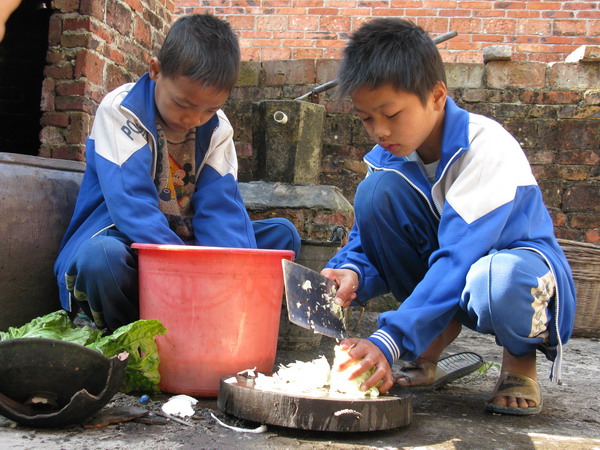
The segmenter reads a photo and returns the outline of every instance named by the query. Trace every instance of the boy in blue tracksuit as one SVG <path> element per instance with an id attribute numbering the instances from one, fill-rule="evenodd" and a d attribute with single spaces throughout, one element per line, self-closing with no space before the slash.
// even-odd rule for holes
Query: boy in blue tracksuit
<path id="1" fill-rule="evenodd" d="M 355 111 L 377 145 L 364 157 L 370 171 L 358 187 L 355 199 L 355 222 L 348 244 L 332 259 L 322 273 L 338 283 L 337 302 L 344 306 L 391 291 L 402 303 L 397 310 L 381 314 L 377 331 L 367 339 L 348 339 L 341 344 L 349 350 L 347 364 L 361 360 L 353 376 L 375 367 L 375 371 L 364 384 L 365 390 L 379 383 L 380 390 L 386 392 L 394 383 L 404 386 L 427 386 L 435 382 L 436 365 L 444 348 L 459 334 L 462 324 L 481 333 L 494 334 L 503 351 L 502 373 L 485 408 L 496 413 L 527 415 L 541 411 L 542 399 L 536 371 L 536 348 L 554 362 L 551 378 L 559 382 L 562 345 L 569 339 L 574 321 L 575 291 L 569 266 L 555 238 L 552 223 L 527 160 L 517 141 L 495 121 L 460 109 L 447 95 L 443 63 L 434 43 L 420 27 L 401 19 L 379 19 L 369 22 L 354 34 L 345 50 L 338 76 L 341 95 L 350 94 Z M 397 360 L 414 361 L 393 378 L 391 366 Z"/>
<path id="2" fill-rule="evenodd" d="M 99 106 L 86 148 L 87 165 L 72 220 L 65 234 L 55 266 L 62 307 L 69 310 L 78 305 L 101 328 L 111 330 L 138 319 L 138 293 L 137 258 L 130 246 L 133 242 L 160 244 L 279 249 L 299 250 L 300 238 L 294 226 L 284 218 L 252 222 L 247 213 L 237 185 L 237 161 L 231 124 L 221 110 L 237 80 L 240 62 L 240 50 L 236 37 L 227 23 L 211 15 L 189 15 L 176 21 L 167 36 L 158 56 L 151 59 L 148 72 L 135 83 L 126 84 L 109 93 Z"/>

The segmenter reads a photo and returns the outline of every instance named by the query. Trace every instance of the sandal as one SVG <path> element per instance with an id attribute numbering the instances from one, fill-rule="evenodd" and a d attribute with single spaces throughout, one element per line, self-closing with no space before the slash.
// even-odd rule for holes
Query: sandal
<path id="1" fill-rule="evenodd" d="M 538 414 L 542 410 L 543 402 L 540 385 L 537 381 L 526 376 L 507 371 L 502 371 L 500 376 L 489 399 L 485 405 L 487 411 L 500 414 L 517 415 L 521 416 Z M 510 396 L 532 401 L 536 403 L 536 406 L 526 408 L 503 406 L 491 404 L 492 400 L 500 396 Z"/>
<path id="2" fill-rule="evenodd" d="M 484 361 L 480 355 L 470 352 L 462 352 L 442 358 L 438 361 L 437 365 L 427 360 L 419 359 L 413 362 L 409 362 L 400 368 L 401 372 L 408 374 L 415 371 L 424 370 L 428 373 L 434 372 L 433 376 L 434 380 L 431 384 L 423 386 L 398 386 L 401 388 L 409 389 L 412 391 L 432 391 L 437 390 L 454 381 L 473 372 L 483 365 Z M 399 374 L 396 379 L 403 374 Z"/>

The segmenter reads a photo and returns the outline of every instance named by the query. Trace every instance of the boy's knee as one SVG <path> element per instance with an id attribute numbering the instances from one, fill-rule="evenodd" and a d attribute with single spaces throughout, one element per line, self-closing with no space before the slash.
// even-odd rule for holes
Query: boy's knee
<path id="1" fill-rule="evenodd" d="M 292 250 L 298 256 L 301 243 L 301 238 L 296 228 L 290 220 L 283 218 L 272 218 L 253 222 L 253 227 L 255 232 L 258 248 L 267 249 Z"/>
<path id="2" fill-rule="evenodd" d="M 287 219 L 283 218 L 274 218 L 273 220 L 277 226 L 278 225 L 280 229 L 279 234 L 282 236 L 285 248 L 291 250 L 295 252 L 296 256 L 298 256 L 299 251 L 301 243 L 301 239 L 299 234 L 296 228 L 292 222 Z"/>
<path id="3" fill-rule="evenodd" d="M 117 261 L 121 261 L 129 255 L 126 247 L 123 243 L 116 239 L 108 236 L 97 236 L 82 243 L 75 257 L 75 262 L 78 272 L 84 272 L 88 274 L 105 274 L 111 271 Z"/>
<path id="4" fill-rule="evenodd" d="M 532 337 L 536 335 L 536 331 L 532 328 L 535 323 L 536 316 L 546 316 L 544 311 L 548 304 L 550 297 L 538 303 L 534 291 L 539 282 L 539 279 L 550 271 L 537 256 L 517 251 L 501 251 L 486 256 L 477 261 L 471 268 L 466 277 L 466 284 L 461 301 L 461 309 L 466 310 L 472 318 L 476 316 L 478 329 L 483 332 L 493 332 L 498 335 L 506 334 L 525 337 Z M 536 325 L 540 334 L 545 328 L 545 321 Z"/>

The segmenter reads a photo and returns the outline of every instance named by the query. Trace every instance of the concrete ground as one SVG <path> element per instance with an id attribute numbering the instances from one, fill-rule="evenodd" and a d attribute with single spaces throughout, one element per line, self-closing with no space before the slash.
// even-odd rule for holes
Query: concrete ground
<path id="1" fill-rule="evenodd" d="M 449 352 L 474 351 L 482 355 L 487 363 L 482 370 L 449 385 L 439 392 L 415 394 L 413 400 L 413 422 L 406 427 L 389 431 L 356 433 L 324 433 L 268 426 L 266 432 L 259 434 L 237 432 L 221 426 L 211 416 L 211 412 L 228 424 L 255 429 L 259 424 L 238 419 L 219 411 L 215 399 L 201 399 L 196 406 L 196 414 L 188 426 L 173 422 L 163 425 L 148 425 L 131 421 L 93 429 L 77 426 L 48 430 L 22 427 L 0 416 L 0 449 L 110 449 L 133 448 L 162 449 L 222 449 L 226 448 L 271 449 L 301 448 L 350 449 L 372 448 L 501 449 L 600 449 L 599 363 L 600 345 L 598 338 L 573 338 L 565 348 L 562 386 L 553 385 L 547 379 L 551 364 L 540 356 L 538 360 L 538 369 L 544 394 L 544 409 L 538 416 L 522 417 L 494 415 L 484 411 L 484 402 L 498 375 L 501 353 L 491 336 L 481 336 L 466 329 L 449 348 Z M 329 355 L 335 342 L 324 337 L 319 348 L 308 351 L 278 351 L 278 364 L 297 360 L 309 360 L 321 354 Z M 104 409 L 125 405 L 141 406 L 136 397 L 119 394 Z M 361 325 L 361 332 L 366 332 L 374 326 L 376 313 L 368 313 Z M 157 411 L 168 396 L 156 396 L 147 407 Z"/>

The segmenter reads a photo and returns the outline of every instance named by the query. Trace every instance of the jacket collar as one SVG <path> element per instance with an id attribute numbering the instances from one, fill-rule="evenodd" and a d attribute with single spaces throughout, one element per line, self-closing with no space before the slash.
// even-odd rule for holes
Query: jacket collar
<path id="1" fill-rule="evenodd" d="M 442 135 L 441 156 L 440 162 L 436 174 L 437 179 L 458 151 L 461 153 L 469 148 L 469 113 L 465 110 L 457 106 L 455 102 L 448 96 L 446 103 L 444 121 L 444 127 Z"/>
<path id="2" fill-rule="evenodd" d="M 149 78 L 149 73 L 145 73 L 133 86 L 121 104 L 125 108 L 132 112 L 151 133 L 155 136 L 157 135 L 156 120 L 156 108 L 154 98 L 155 82 Z"/>

